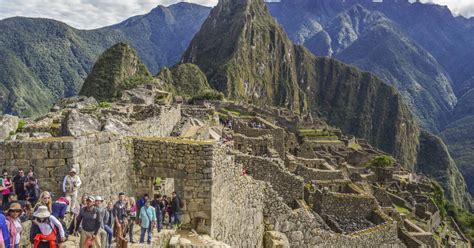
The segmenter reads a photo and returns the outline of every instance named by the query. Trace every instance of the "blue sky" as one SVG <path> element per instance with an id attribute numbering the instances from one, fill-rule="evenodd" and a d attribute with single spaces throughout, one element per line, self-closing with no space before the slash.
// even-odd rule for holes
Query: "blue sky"
<path id="1" fill-rule="evenodd" d="M 0 0 L 0 19 L 15 16 L 39 17 L 50 18 L 62 21 L 74 27 L 84 29 L 91 29 L 105 26 L 117 23 L 132 16 L 146 13 L 155 7 L 160 4 L 167 6 L 176 2 L 184 2 L 182 0 Z M 435 2 L 444 5 L 448 5 L 454 13 L 466 16 L 474 16 L 474 0 L 422 0 L 422 2 Z M 212 6 L 216 4 L 218 0 L 186 0 L 185 2 L 191 2 L 208 6 Z"/>

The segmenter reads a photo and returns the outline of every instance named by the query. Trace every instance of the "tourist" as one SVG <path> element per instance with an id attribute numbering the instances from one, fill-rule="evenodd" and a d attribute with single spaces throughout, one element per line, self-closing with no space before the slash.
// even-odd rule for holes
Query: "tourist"
<path id="1" fill-rule="evenodd" d="M 13 188 L 15 193 L 18 197 L 18 200 L 26 200 L 26 194 L 25 183 L 29 182 L 28 181 L 28 177 L 25 174 L 23 169 L 19 168 L 18 171 L 17 175 L 13 178 Z"/>
<path id="2" fill-rule="evenodd" d="M 34 244 L 34 248 L 56 248 L 59 243 L 65 240 L 64 232 L 61 236 L 61 231 L 56 224 L 53 223 L 53 220 L 58 220 L 53 216 L 51 215 L 46 206 L 39 206 L 37 210 L 33 214 L 34 219 L 32 222 L 30 233 L 30 242 Z"/>
<path id="3" fill-rule="evenodd" d="M 103 219 L 104 227 L 104 228 L 107 233 L 107 244 L 106 248 L 110 248 L 112 246 L 113 232 L 113 228 L 112 230 L 113 224 L 113 206 L 114 206 L 112 202 L 110 202 L 107 204 L 107 208 L 106 210 L 107 212 Z"/>
<path id="4" fill-rule="evenodd" d="M 113 211 L 114 221 L 114 225 L 116 237 L 118 244 L 119 245 L 124 238 L 125 230 L 128 224 L 127 213 L 127 203 L 125 200 L 125 193 L 121 192 L 120 194 L 119 192 L 119 197 L 118 201 L 114 204 Z"/>
<path id="5" fill-rule="evenodd" d="M 49 212 L 51 213 L 52 211 L 52 202 L 51 193 L 47 191 L 45 191 L 40 194 L 39 200 L 35 206 L 34 208 L 35 212 L 39 206 L 45 206 L 47 207 Z"/>
<path id="6" fill-rule="evenodd" d="M 95 206 L 95 198 L 92 196 L 88 196 L 86 206 L 82 208 L 77 218 L 76 226 L 76 230 L 79 230 L 79 226 L 81 226 L 80 233 L 80 248 L 84 247 L 84 244 L 89 244 L 96 248 L 101 248 L 100 240 L 97 236 L 99 232 L 101 224 L 101 220 L 98 211 Z"/>
<path id="7" fill-rule="evenodd" d="M 52 215 L 56 217 L 58 220 L 63 221 L 64 218 L 69 204 L 69 200 L 68 199 L 64 197 L 60 197 L 59 199 L 55 201 L 52 205 Z"/>
<path id="8" fill-rule="evenodd" d="M 141 209 L 145 204 L 145 202 L 149 200 L 149 196 L 148 194 L 144 194 L 142 198 L 140 198 L 137 202 L 138 216 L 139 214 L 139 212 Z"/>
<path id="9" fill-rule="evenodd" d="M 102 207 L 103 199 L 101 196 L 96 196 L 95 199 L 95 206 L 99 214 L 99 215 L 101 222 L 99 233 L 99 235 L 102 247 L 106 247 L 108 246 L 107 239 L 107 233 L 105 230 L 105 220 L 108 219 L 108 215 L 109 213 L 105 207 L 103 205 Z"/>
<path id="10" fill-rule="evenodd" d="M 173 209 L 171 203 L 171 198 L 166 196 L 162 197 L 164 198 L 164 202 L 166 206 L 166 210 L 168 217 L 168 228 L 170 229 L 172 228 L 173 220 Z"/>
<path id="11" fill-rule="evenodd" d="M 20 241 L 21 237 L 22 227 L 21 222 L 19 218 L 22 212 L 22 209 L 20 204 L 16 202 L 12 202 L 6 212 L 7 214 L 7 224 L 9 232 L 10 238 L 10 248 L 19 248 Z"/>
<path id="12" fill-rule="evenodd" d="M 172 194 L 173 198 L 171 203 L 172 209 L 173 213 L 172 211 L 173 220 L 172 222 L 175 228 L 179 228 L 181 224 L 181 209 L 183 205 L 183 203 L 181 199 L 179 197 L 176 192 L 173 192 Z"/>
<path id="13" fill-rule="evenodd" d="M 71 200 L 70 204 L 70 208 L 74 208 L 76 205 L 78 191 L 82 183 L 80 178 L 77 174 L 76 168 L 72 168 L 69 172 L 69 174 L 65 176 L 63 181 L 62 188 L 65 195 L 65 196 L 70 198 Z"/>
<path id="14" fill-rule="evenodd" d="M 10 234 L 9 232 L 6 218 L 2 211 L 0 211 L 0 248 L 9 248 L 10 244 Z"/>
<path id="15" fill-rule="evenodd" d="M 2 200 L 2 204 L 4 207 L 7 206 L 8 202 L 8 197 L 11 192 L 11 190 L 13 186 L 11 182 L 11 180 L 8 176 L 8 174 L 7 170 L 4 169 L 2 173 L 3 173 L 3 177 L 1 179 L 0 177 L 1 193 L 3 197 Z"/>
<path id="16" fill-rule="evenodd" d="M 157 219 L 157 223 L 158 233 L 161 232 L 162 227 L 163 223 L 163 219 L 164 211 L 165 210 L 162 198 L 160 194 L 156 194 L 154 197 L 154 199 L 151 204 L 155 209 Z"/>
<path id="17" fill-rule="evenodd" d="M 152 237 L 153 229 L 156 224 L 157 219 L 156 216 L 156 210 L 152 207 L 151 206 L 150 201 L 146 201 L 144 206 L 140 209 L 140 217 L 139 215 L 141 230 L 140 239 L 140 243 L 144 245 L 144 240 L 145 234 L 147 231 L 147 242 L 150 246 Z"/>
<path id="18" fill-rule="evenodd" d="M 134 239 L 133 241 L 133 236 L 134 222 L 136 221 L 137 217 L 138 210 L 136 202 L 134 197 L 130 197 L 128 203 L 128 212 L 129 220 L 128 227 L 128 231 L 130 243 L 135 243 Z"/>
<path id="19" fill-rule="evenodd" d="M 86 206 L 87 202 L 88 195 L 87 194 L 83 194 L 81 198 L 81 203 L 76 205 L 74 208 L 70 208 L 70 211 L 73 215 L 73 220 L 70 225 L 68 231 L 69 229 L 69 234 L 73 234 L 76 235 L 78 231 L 76 228 L 77 218 L 82 208 Z"/>
<path id="20" fill-rule="evenodd" d="M 28 182 L 25 187 L 26 191 L 26 200 L 33 206 L 35 206 L 40 196 L 40 191 L 37 181 L 34 177 L 29 177 L 28 180 Z"/>
<path id="21" fill-rule="evenodd" d="M 23 214 L 20 217 L 20 219 L 22 223 L 32 219 L 31 218 L 33 213 L 33 208 L 30 202 L 26 201 L 23 202 L 26 203 L 22 206 L 23 210 Z"/>

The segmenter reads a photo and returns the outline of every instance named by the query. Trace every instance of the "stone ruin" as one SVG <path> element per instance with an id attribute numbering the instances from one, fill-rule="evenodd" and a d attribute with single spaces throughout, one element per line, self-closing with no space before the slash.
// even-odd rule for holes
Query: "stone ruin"
<path id="1" fill-rule="evenodd" d="M 131 195 L 152 194 L 156 177 L 173 179 L 174 188 L 187 204 L 183 212 L 183 227 L 196 230 L 233 247 L 434 247 L 445 241 L 460 247 L 471 247 L 453 220 L 442 221 L 436 205 L 422 193 L 430 190 L 430 185 L 408 181 L 407 172 L 397 167 L 383 170 L 367 168 L 366 163 L 375 157 L 386 154 L 368 145 L 366 141 L 343 135 L 339 130 L 311 117 L 300 118 L 287 111 L 271 108 L 267 109 L 233 102 L 208 102 L 205 106 L 189 105 L 174 100 L 171 94 L 146 85 L 125 92 L 120 100 L 112 103 L 97 103 L 93 98 L 75 97 L 59 101 L 48 114 L 35 120 L 29 120 L 18 130 L 18 118 L 4 117 L 0 133 L 5 140 L 0 143 L 0 166 L 14 173 L 18 168 L 33 169 L 38 178 L 42 189 L 60 195 L 60 183 L 70 168 L 77 168 L 84 183 L 80 193 L 93 193 L 114 201 L 117 191 L 124 191 Z M 232 125 L 224 126 L 222 120 L 231 120 Z"/>

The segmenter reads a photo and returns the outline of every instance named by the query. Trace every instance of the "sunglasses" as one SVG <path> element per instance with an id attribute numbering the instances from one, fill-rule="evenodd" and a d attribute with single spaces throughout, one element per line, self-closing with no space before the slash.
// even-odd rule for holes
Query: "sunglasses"
<path id="1" fill-rule="evenodd" d="M 21 211 L 23 210 L 10 210 L 10 212 L 19 213 L 23 212 Z"/>
<path id="2" fill-rule="evenodd" d="M 50 199 L 52 197 L 44 197 L 41 199 Z"/>

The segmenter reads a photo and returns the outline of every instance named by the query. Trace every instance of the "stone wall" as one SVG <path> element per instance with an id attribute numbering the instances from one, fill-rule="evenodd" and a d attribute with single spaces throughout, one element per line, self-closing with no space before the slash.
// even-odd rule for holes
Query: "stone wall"
<path id="1" fill-rule="evenodd" d="M 262 156 L 269 157 L 272 155 L 270 150 L 274 149 L 273 141 L 272 137 L 268 135 L 260 137 L 249 137 L 239 134 L 234 134 L 233 138 L 234 144 L 234 149 L 235 149 L 245 154 L 256 156 Z"/>
<path id="2" fill-rule="evenodd" d="M 317 180 L 336 180 L 345 179 L 341 170 L 325 170 L 309 168 L 305 166 L 301 165 L 298 165 L 294 173 L 299 176 L 303 177 L 305 181 L 305 182 Z"/>
<path id="3" fill-rule="evenodd" d="M 241 164 L 235 163 L 233 158 L 224 154 L 220 151 L 216 151 L 217 159 L 213 169 L 212 202 L 212 227 L 211 236 L 216 239 L 224 242 L 234 247 L 251 248 L 258 247 L 262 247 L 264 230 L 263 213 L 264 205 L 263 201 L 264 197 L 264 188 L 268 186 L 263 182 L 252 179 L 250 176 L 245 176 L 242 172 L 243 168 Z"/>
<path id="4" fill-rule="evenodd" d="M 163 137 L 170 136 L 171 133 L 176 124 L 181 120 L 181 105 L 164 106 L 160 105 L 150 105 L 143 108 L 154 108 L 147 111 L 146 109 L 139 112 L 141 116 L 135 116 L 139 121 L 130 125 L 131 130 L 135 130 L 133 131 L 140 136 L 151 137 Z"/>
<path id="5" fill-rule="evenodd" d="M 273 188 L 280 196 L 284 198 L 284 202 L 292 207 L 296 200 L 303 199 L 304 187 L 304 182 L 302 178 L 291 173 L 283 166 L 283 162 L 279 163 L 274 160 L 260 157 L 256 157 L 243 154 L 236 154 L 236 162 L 242 164 L 247 173 L 255 179 L 271 183 Z"/>
<path id="6" fill-rule="evenodd" d="M 128 184 L 131 171 L 132 146 L 129 139 L 123 139 L 119 136 L 105 132 L 91 134 L 77 138 L 68 137 L 54 138 L 34 139 L 30 140 L 5 142 L 0 143 L 0 166 L 9 170 L 11 174 L 15 173 L 19 167 L 27 170 L 31 167 L 39 180 L 40 188 L 50 190 L 57 196 L 62 195 L 61 185 L 64 177 L 72 167 L 77 169 L 83 182 L 80 193 L 88 192 L 97 195 L 101 195 L 107 198 L 114 196 L 118 193 L 118 190 L 129 192 L 133 189 Z"/>
<path id="7" fill-rule="evenodd" d="M 170 138 L 155 138 L 135 137 L 133 139 L 135 159 L 134 163 L 140 166 L 135 169 L 137 188 L 137 193 L 150 193 L 152 183 L 155 177 L 170 178 L 174 178 L 179 187 L 175 189 L 186 203 L 186 207 L 183 211 L 182 220 L 183 224 L 189 224 L 195 228 L 201 220 L 207 220 L 203 228 L 208 232 L 210 231 L 211 207 L 212 169 L 214 162 L 214 156 L 215 142 L 211 141 L 203 141 L 181 140 Z"/>
<path id="8" fill-rule="evenodd" d="M 233 126 L 234 132 L 242 134 L 248 137 L 254 137 L 271 136 L 273 139 L 273 144 L 275 149 L 279 154 L 282 159 L 287 151 L 287 134 L 285 130 L 266 121 L 260 118 L 256 118 L 257 121 L 265 124 L 268 127 L 264 129 L 252 128 L 248 126 L 247 122 L 240 120 L 235 121 Z"/>
<path id="9" fill-rule="evenodd" d="M 374 197 L 367 195 L 350 194 L 346 194 L 331 192 L 323 192 L 316 190 L 314 198 L 314 210 L 318 213 L 322 215 L 331 215 L 343 217 L 358 218 L 367 218 L 371 215 L 372 211 L 377 210 L 377 202 Z"/>

